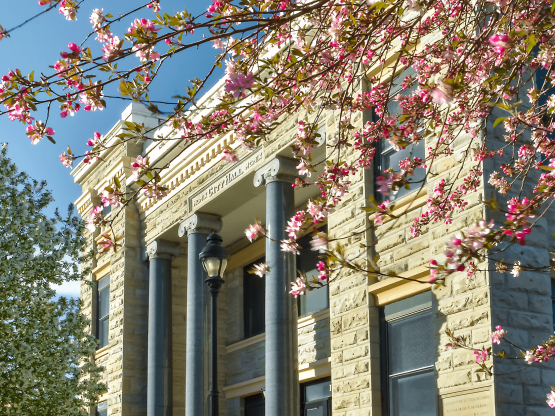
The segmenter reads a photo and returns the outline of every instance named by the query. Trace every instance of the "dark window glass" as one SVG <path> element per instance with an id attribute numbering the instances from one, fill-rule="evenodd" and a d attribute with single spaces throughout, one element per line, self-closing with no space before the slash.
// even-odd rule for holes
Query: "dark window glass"
<path id="1" fill-rule="evenodd" d="M 416 145 L 410 144 L 404 149 L 397 151 L 393 148 L 388 139 L 384 138 L 377 145 L 374 167 L 374 174 L 376 178 L 384 174 L 385 169 L 393 168 L 395 171 L 399 171 L 399 161 L 409 158 L 419 157 L 424 160 L 425 156 L 425 143 L 423 139 Z M 377 191 L 378 187 L 376 187 L 375 197 L 378 201 L 382 202 L 387 199 L 391 201 L 399 198 L 419 189 L 426 176 L 426 170 L 418 167 L 414 172 L 414 176 L 409 177 L 409 181 L 415 183 L 410 186 L 410 190 L 403 188 L 399 189 L 394 195 L 385 196 Z M 414 76 L 415 72 L 413 68 L 409 68 L 395 79 L 391 87 L 390 96 L 392 98 L 400 94 L 404 96 L 411 96 L 413 91 L 418 87 L 416 82 L 409 88 L 405 90 L 402 89 L 402 84 L 405 77 L 410 76 Z M 387 106 L 390 114 L 399 114 L 403 111 L 397 101 L 391 99 Z M 372 119 L 376 122 L 377 116 L 372 113 Z"/>
<path id="2" fill-rule="evenodd" d="M 331 382 L 330 378 L 325 378 L 313 382 L 307 383 L 301 385 L 301 414 L 304 416 L 331 416 L 331 388 L 330 390 Z"/>
<path id="3" fill-rule="evenodd" d="M 253 395 L 245 398 L 245 416 L 264 416 L 265 414 L 264 401 L 264 397 L 262 393 L 260 394 Z"/>
<path id="4" fill-rule="evenodd" d="M 243 277 L 244 299 L 244 337 L 246 339 L 265 332 L 265 279 L 253 274 L 247 272 L 252 269 L 253 265 L 264 262 L 266 258 L 262 258 L 245 267 Z"/>
<path id="5" fill-rule="evenodd" d="M 111 211 L 112 206 L 110 205 L 106 206 L 104 206 L 102 210 L 101 214 L 104 216 L 108 215 Z"/>
<path id="6" fill-rule="evenodd" d="M 99 403 L 97 406 L 96 412 L 96 416 L 107 416 L 107 401 L 106 401 Z"/>
<path id="7" fill-rule="evenodd" d="M 97 337 L 100 344 L 100 348 L 104 347 L 108 345 L 109 321 L 109 313 L 110 281 L 110 276 L 106 276 L 98 282 L 97 291 L 98 289 L 97 298 Z"/>
<path id="8" fill-rule="evenodd" d="M 381 311 L 381 352 L 387 359 L 381 360 L 383 380 L 382 385 L 384 414 L 392 416 L 437 416 L 436 401 L 436 380 L 434 368 L 435 356 L 435 343 L 433 333 L 433 325 L 431 307 L 433 294 L 429 291 L 386 306 Z"/>
<path id="9" fill-rule="evenodd" d="M 298 297 L 298 306 L 299 316 L 305 316 L 329 308 L 329 303 L 328 287 L 327 284 L 319 289 L 307 290 L 305 294 Z M 297 257 L 297 269 L 306 274 L 309 279 L 313 277 L 317 279 L 319 272 L 316 265 L 320 261 L 319 252 L 311 250 L 310 240 L 314 237 L 311 232 L 298 240 L 298 243 L 301 248 L 300 253 Z M 317 231 L 327 232 L 327 227 L 322 227 Z"/>

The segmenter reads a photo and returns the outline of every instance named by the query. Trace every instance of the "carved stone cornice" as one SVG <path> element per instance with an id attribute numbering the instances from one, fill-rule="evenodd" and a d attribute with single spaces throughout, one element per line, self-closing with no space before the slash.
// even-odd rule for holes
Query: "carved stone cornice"
<path id="1" fill-rule="evenodd" d="M 281 181 L 293 183 L 298 176 L 299 178 L 299 173 L 296 167 L 298 163 L 296 160 L 280 156 L 276 156 L 276 157 L 264 165 L 255 172 L 254 181 L 254 186 L 258 187 L 263 184 L 267 184 L 276 181 Z"/>
<path id="2" fill-rule="evenodd" d="M 180 253 L 180 249 L 179 245 L 175 243 L 162 240 L 155 240 L 146 245 L 145 255 L 143 256 L 143 260 L 147 260 L 155 258 L 161 258 L 170 259 L 170 261 L 172 257 L 178 257 Z"/>
<path id="3" fill-rule="evenodd" d="M 180 223 L 178 231 L 179 238 L 181 237 L 195 233 L 209 234 L 213 232 L 219 232 L 222 227 L 222 220 L 218 215 L 199 212 L 195 212 Z"/>

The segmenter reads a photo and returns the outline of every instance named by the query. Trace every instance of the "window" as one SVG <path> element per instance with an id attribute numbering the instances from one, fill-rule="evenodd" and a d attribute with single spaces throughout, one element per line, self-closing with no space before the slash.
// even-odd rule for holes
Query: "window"
<path id="1" fill-rule="evenodd" d="M 382 361 L 382 405 L 384 409 L 384 415 L 395 416 L 433 416 L 437 415 L 436 402 L 436 378 L 434 368 L 436 346 L 434 342 L 432 314 L 431 309 L 432 302 L 431 291 L 387 305 L 380 311 L 381 347 Z"/>
<path id="2" fill-rule="evenodd" d="M 243 271 L 244 309 L 244 337 L 246 339 L 265 332 L 265 279 L 248 272 L 254 265 L 265 261 L 265 257 L 258 260 L 244 267 Z"/>
<path id="3" fill-rule="evenodd" d="M 382 176 L 386 169 L 392 168 L 397 171 L 399 170 L 399 161 L 409 158 L 418 157 L 425 160 L 425 141 L 421 140 L 417 145 L 410 144 L 404 149 L 396 151 L 386 138 L 377 143 L 375 163 L 374 166 L 374 177 Z M 426 176 L 426 170 L 418 167 L 414 172 L 414 176 L 409 177 L 409 181 L 414 184 L 411 185 L 409 190 L 402 188 L 397 191 L 395 195 L 386 196 L 376 191 L 374 196 L 377 201 L 382 202 L 387 199 L 391 201 L 399 198 L 418 190 Z M 390 97 L 394 97 L 399 94 L 406 96 L 410 96 L 417 87 L 416 83 L 406 90 L 402 90 L 402 84 L 405 77 L 415 75 L 414 69 L 409 67 L 393 81 L 390 92 Z M 397 101 L 391 100 L 388 104 L 388 110 L 390 114 L 400 114 L 402 110 Z M 377 116 L 373 112 L 372 120 L 377 122 Z"/>
<path id="4" fill-rule="evenodd" d="M 303 295 L 298 297 L 298 306 L 299 316 L 305 316 L 329 308 L 329 302 L 328 287 L 327 284 L 320 288 L 308 291 Z M 298 240 L 298 243 L 301 248 L 300 253 L 297 257 L 297 269 L 306 274 L 309 279 L 313 276 L 317 279 L 319 272 L 316 267 L 319 260 L 319 252 L 311 250 L 310 240 L 312 239 L 312 233 L 309 233 Z M 324 227 L 319 230 L 325 232 L 328 228 Z"/>
<path id="5" fill-rule="evenodd" d="M 109 313 L 110 281 L 110 276 L 106 276 L 97 282 L 97 337 L 100 344 L 100 348 L 104 347 L 108 345 L 109 321 Z"/>
<path id="6" fill-rule="evenodd" d="M 103 207 L 101 213 L 104 216 L 106 216 L 111 213 L 112 206 L 110 205 Z"/>
<path id="7" fill-rule="evenodd" d="M 103 401 L 103 402 L 98 403 L 96 411 L 96 416 L 107 416 L 107 401 Z"/>
<path id="8" fill-rule="evenodd" d="M 261 393 L 255 395 L 249 396 L 245 398 L 245 416 L 265 416 L 265 408 L 264 395 Z"/>
<path id="9" fill-rule="evenodd" d="M 331 380 L 327 378 L 325 379 L 321 379 L 313 382 L 307 383 L 301 385 L 301 416 L 331 416 Z"/>

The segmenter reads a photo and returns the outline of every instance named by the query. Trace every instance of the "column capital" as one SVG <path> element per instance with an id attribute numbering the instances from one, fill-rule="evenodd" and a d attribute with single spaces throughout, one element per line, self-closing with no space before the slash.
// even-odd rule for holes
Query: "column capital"
<path id="1" fill-rule="evenodd" d="M 222 221 L 220 216 L 213 214 L 199 212 L 195 212 L 180 223 L 178 231 L 179 237 L 183 237 L 186 233 L 188 235 L 195 233 L 209 234 L 213 232 L 219 232 L 222 227 Z"/>
<path id="2" fill-rule="evenodd" d="M 179 245 L 175 243 L 157 239 L 147 244 L 145 253 L 142 260 L 147 260 L 155 258 L 163 258 L 170 259 L 173 257 L 178 257 L 180 253 Z"/>
<path id="3" fill-rule="evenodd" d="M 275 158 L 271 160 L 260 168 L 256 170 L 254 178 L 254 186 L 258 187 L 263 184 L 267 184 L 276 181 L 282 181 L 292 183 L 294 183 L 296 178 L 300 176 L 296 166 L 298 165 L 297 160 L 280 156 L 275 156 Z"/>

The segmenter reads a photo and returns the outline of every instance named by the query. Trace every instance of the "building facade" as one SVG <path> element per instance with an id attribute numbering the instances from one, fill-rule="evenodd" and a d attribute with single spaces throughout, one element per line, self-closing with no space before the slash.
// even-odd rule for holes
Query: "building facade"
<path id="1" fill-rule="evenodd" d="M 170 166 L 161 174 L 169 195 L 160 202 L 140 195 L 121 210 L 112 211 L 115 233 L 124 237 L 118 251 L 96 255 L 91 264 L 93 285 L 82 284 L 83 313 L 91 317 L 91 330 L 101 342 L 94 359 L 105 367 L 104 380 L 109 387 L 90 414 L 133 416 L 207 416 L 209 321 L 206 290 L 198 257 L 210 232 L 218 230 L 230 255 L 218 304 L 218 380 L 221 416 L 297 415 L 318 416 L 409 416 L 548 415 L 544 396 L 555 383 L 555 370 L 546 365 L 529 367 L 517 360 L 496 361 L 493 377 L 478 370 L 472 350 L 446 350 L 446 329 L 466 338 L 477 349 L 491 346 L 490 334 L 495 325 L 503 325 L 517 345 L 530 346 L 553 334 L 552 284 L 548 274 L 525 272 L 515 279 L 509 273 L 479 272 L 474 279 L 461 272 L 448 277 L 445 285 L 433 290 L 429 284 L 429 259 L 441 257 L 450 235 L 480 220 L 494 217 L 483 202 L 492 189 L 483 179 L 479 192 L 465 196 L 469 206 L 449 224 L 432 224 L 416 239 L 409 231 L 413 218 L 421 213 L 436 181 L 444 179 L 457 184 L 476 163 L 466 153 L 470 137 L 461 136 L 452 155 L 432 164 L 426 184 L 395 195 L 395 218 L 376 228 L 363 208 L 374 193 L 375 173 L 370 168 L 352 177 L 350 191 L 322 226 L 331 238 L 347 237 L 341 241 L 348 259 L 363 263 L 376 260 L 382 274 L 393 272 L 407 279 L 375 277 L 345 269 L 326 287 L 310 292 L 296 301 L 287 292 L 297 270 L 313 274 L 317 258 L 305 240 L 299 257 L 283 261 L 277 245 L 260 238 L 251 245 L 243 232 L 257 217 L 271 233 L 283 232 L 286 219 L 320 193 L 316 187 L 294 190 L 291 186 L 296 170 L 289 146 L 297 133 L 299 117 L 285 117 L 267 142 L 255 151 L 241 153 L 237 164 L 221 161 L 223 149 L 239 147 L 232 137 L 224 136 L 187 145 L 178 142 L 129 142 L 108 148 L 98 163 L 76 166 L 72 175 L 84 191 L 75 204 L 84 219 L 100 200 L 99 196 L 115 175 L 132 190 L 130 165 L 137 155 L 148 155 L 153 166 Z M 509 248 L 504 258 L 516 255 L 549 264 L 551 247 L 548 238 L 555 229 L 549 218 L 540 220 L 527 246 Z M 104 139 L 115 144 L 127 120 L 155 128 L 160 122 L 141 105 L 131 104 Z M 338 113 L 329 110 L 319 128 L 323 139 L 313 155 L 315 163 L 326 160 L 326 141 L 334 137 Z M 260 278 L 248 272 L 251 266 L 265 258 L 275 276 Z M 385 146 L 376 164 L 382 169 L 409 155 L 389 153 Z M 434 140 L 428 137 L 427 142 L 405 151 L 418 156 Z M 88 235 L 90 249 L 95 247 L 105 229 Z M 207 108 L 215 98 L 218 85 L 202 99 Z M 481 162 L 485 178 L 496 168 L 487 161 Z M 360 114 L 355 121 L 360 127 L 370 114 Z M 347 158 L 357 157 L 349 147 Z M 155 135 L 170 131 L 164 126 Z"/>

